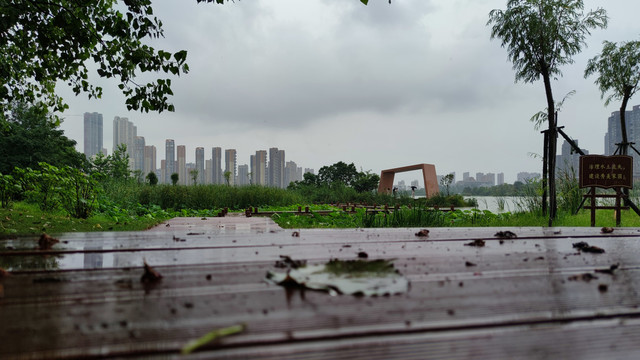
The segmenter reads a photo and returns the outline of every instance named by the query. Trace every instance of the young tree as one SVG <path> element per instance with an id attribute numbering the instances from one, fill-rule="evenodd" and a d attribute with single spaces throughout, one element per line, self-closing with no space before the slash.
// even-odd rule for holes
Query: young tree
<path id="1" fill-rule="evenodd" d="M 230 183 L 231 175 L 232 173 L 229 171 L 225 171 L 223 175 L 224 175 L 225 181 L 228 187 L 229 185 L 230 187 Z"/>
<path id="2" fill-rule="evenodd" d="M 454 179 L 454 175 L 453 173 L 449 173 L 441 178 L 440 185 L 444 186 L 446 190 L 446 195 L 449 196 L 450 196 L 450 187 Z"/>
<path id="3" fill-rule="evenodd" d="M 178 173 L 172 173 L 170 177 L 172 182 L 172 186 L 173 184 L 174 186 L 178 183 L 179 177 Z"/>
<path id="4" fill-rule="evenodd" d="M 605 101 L 605 105 L 609 105 L 612 100 L 621 100 L 620 111 L 620 120 L 622 139 L 621 153 L 624 155 L 628 154 L 628 148 L 629 144 L 627 136 L 625 113 L 629 99 L 639 90 L 640 74 L 640 41 L 622 42 L 619 47 L 615 42 L 604 41 L 602 53 L 589 60 L 585 73 L 585 78 L 596 73 L 597 75 L 595 82 L 598 86 L 601 92 L 601 98 L 605 98 L 605 94 L 609 93 Z"/>
<path id="5" fill-rule="evenodd" d="M 191 169 L 189 173 L 194 185 L 197 185 L 197 180 L 199 171 L 196 169 Z"/>
<path id="6" fill-rule="evenodd" d="M 146 178 L 148 182 L 151 186 L 157 185 L 158 181 L 158 179 L 157 175 L 153 172 L 149 172 L 146 177 Z"/>
<path id="7" fill-rule="evenodd" d="M 487 25 L 491 25 L 491 38 L 500 38 L 502 46 L 507 48 L 508 56 L 516 73 L 515 80 L 532 83 L 542 78 L 547 102 L 548 140 L 545 144 L 545 154 L 548 159 L 549 215 L 549 225 L 555 219 L 557 210 L 555 176 L 555 163 L 557 140 L 557 124 L 555 116 L 555 104 L 551 85 L 551 81 L 561 76 L 560 66 L 573 63 L 573 56 L 579 53 L 586 44 L 585 39 L 591 29 L 605 28 L 608 20 L 604 9 L 599 8 L 584 14 L 584 5 L 582 0 L 508 0 L 506 10 L 495 9 L 490 12 Z"/>

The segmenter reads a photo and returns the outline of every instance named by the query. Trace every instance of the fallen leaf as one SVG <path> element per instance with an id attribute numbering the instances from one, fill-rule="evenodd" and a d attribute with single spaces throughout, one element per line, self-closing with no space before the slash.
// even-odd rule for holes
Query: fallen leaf
<path id="1" fill-rule="evenodd" d="M 53 247 L 52 246 L 59 242 L 59 240 L 52 237 L 45 233 L 42 233 L 42 234 L 39 239 L 38 244 L 38 249 L 43 250 L 49 250 Z"/>
<path id="2" fill-rule="evenodd" d="M 429 235 L 429 230 L 427 229 L 423 229 L 414 234 L 416 235 L 414 236 L 423 237 L 428 237 Z"/>
<path id="3" fill-rule="evenodd" d="M 162 279 L 162 275 L 150 266 L 147 263 L 145 259 L 144 261 L 144 273 L 141 278 L 141 282 L 146 283 L 153 283 L 158 281 Z"/>
<path id="4" fill-rule="evenodd" d="M 232 335 L 237 334 L 245 330 L 246 326 L 245 324 L 241 324 L 214 330 L 197 339 L 191 341 L 186 344 L 181 350 L 181 354 L 189 354 L 194 351 L 203 346 L 219 338 Z"/>
<path id="5" fill-rule="evenodd" d="M 602 269 L 595 269 L 594 271 L 597 273 L 602 273 L 606 274 L 613 275 L 615 271 L 619 268 L 619 264 L 614 264 L 609 267 L 610 268 Z"/>
<path id="6" fill-rule="evenodd" d="M 390 260 L 377 259 L 379 260 L 332 260 L 325 264 L 317 265 L 309 265 L 295 269 L 290 269 L 285 273 L 267 272 L 266 281 L 280 285 L 286 288 L 300 287 L 314 290 L 325 291 L 333 295 L 343 294 L 347 295 L 376 296 L 399 294 L 408 291 L 409 281 L 396 270 Z"/>
<path id="7" fill-rule="evenodd" d="M 299 237 L 300 235 L 301 234 L 297 231 L 293 231 L 295 232 L 292 232 L 292 237 Z"/>
<path id="8" fill-rule="evenodd" d="M 510 239 L 517 238 L 517 236 L 516 234 L 512 232 L 507 230 L 508 231 L 500 231 L 493 235 L 496 237 L 504 239 Z"/>
<path id="9" fill-rule="evenodd" d="M 585 274 L 574 275 L 569 277 L 568 280 L 572 281 L 576 281 L 580 280 L 582 281 L 589 282 L 592 280 L 598 279 L 598 277 L 590 273 L 583 273 Z"/>
<path id="10" fill-rule="evenodd" d="M 466 267 L 470 267 L 477 266 L 476 264 L 468 261 L 466 261 L 465 264 Z"/>
<path id="11" fill-rule="evenodd" d="M 466 245 L 464 246 L 480 247 L 484 247 L 485 245 L 485 241 L 480 239 L 477 239 L 463 245 Z"/>
<path id="12" fill-rule="evenodd" d="M 614 228 L 610 227 L 602 227 L 601 229 L 601 233 L 605 234 L 608 233 L 612 233 L 614 230 Z"/>
<path id="13" fill-rule="evenodd" d="M 368 254 L 365 252 L 360 252 L 357 254 L 358 258 L 362 258 L 364 259 L 368 258 Z"/>
<path id="14" fill-rule="evenodd" d="M 605 250 L 601 248 L 596 246 L 592 246 L 585 242 L 582 241 L 577 243 L 573 243 L 572 246 L 583 252 L 590 253 L 605 253 Z"/>

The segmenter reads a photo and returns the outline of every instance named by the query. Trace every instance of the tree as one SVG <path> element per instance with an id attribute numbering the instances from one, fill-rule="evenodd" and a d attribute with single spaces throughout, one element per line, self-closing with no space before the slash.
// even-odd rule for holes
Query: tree
<path id="1" fill-rule="evenodd" d="M 589 60 L 585 72 L 585 78 L 594 74 L 598 74 L 595 82 L 598 86 L 601 92 L 601 98 L 605 98 L 605 94 L 609 93 L 605 101 L 605 105 L 609 105 L 612 100 L 621 100 L 620 111 L 620 120 L 622 139 L 621 153 L 627 156 L 629 143 L 627 136 L 625 113 L 629 99 L 639 90 L 640 74 L 640 41 L 622 42 L 619 47 L 615 42 L 604 41 L 602 53 Z"/>
<path id="2" fill-rule="evenodd" d="M 329 166 L 325 166 L 321 167 L 318 173 L 319 182 L 322 183 L 332 184 L 335 183 L 341 183 L 347 186 L 351 186 L 354 181 L 356 180 L 358 172 L 354 164 L 347 164 L 341 161 Z"/>
<path id="3" fill-rule="evenodd" d="M 178 183 L 179 177 L 178 173 L 172 173 L 170 177 L 171 179 L 172 185 L 174 185 L 174 186 Z"/>
<path id="4" fill-rule="evenodd" d="M 542 78 L 544 85 L 548 112 L 547 116 L 548 128 L 545 138 L 544 151 L 548 162 L 544 174 L 548 168 L 549 206 L 549 226 L 555 218 L 557 210 L 555 176 L 555 161 L 557 141 L 557 122 L 555 116 L 555 104 L 551 85 L 551 81 L 561 76 L 560 66 L 573 63 L 573 56 L 579 53 L 586 44 L 585 39 L 591 29 L 607 27 L 607 19 L 605 9 L 599 8 L 584 15 L 583 0 L 508 0 L 506 10 L 495 9 L 490 12 L 487 25 L 492 25 L 491 38 L 500 38 L 502 46 L 507 48 L 508 56 L 516 73 L 515 80 L 532 83 Z M 546 202 L 546 196 L 542 199 Z"/>
<path id="5" fill-rule="evenodd" d="M 177 75 L 188 72 L 186 61 L 186 51 L 170 52 L 154 49 L 142 40 L 163 37 L 162 22 L 153 16 L 151 0 L 127 0 L 117 5 L 115 1 L 99 1 L 50 0 L 46 1 L 0 1 L 0 113 L 7 113 L 12 102 L 17 100 L 33 103 L 39 99 L 48 108 L 58 111 L 69 108 L 56 93 L 56 81 L 63 81 L 71 87 L 76 95 L 86 93 L 91 98 L 101 98 L 102 88 L 89 83 L 88 62 L 96 63 L 97 75 L 103 78 L 114 78 L 120 82 L 119 87 L 126 98 L 126 106 L 131 110 L 153 111 L 174 110 L 173 105 L 167 102 L 167 96 L 172 95 L 170 79 L 159 79 L 140 86 L 135 80 L 139 73 L 162 72 Z"/>
<path id="6" fill-rule="evenodd" d="M 149 172 L 146 177 L 147 180 L 150 185 L 153 186 L 157 185 L 158 181 L 158 179 L 157 175 L 153 172 Z"/>
<path id="7" fill-rule="evenodd" d="M 380 180 L 380 176 L 369 171 L 361 172 L 357 173 L 356 178 L 352 184 L 353 187 L 358 193 L 371 192 L 377 189 Z"/>
<path id="8" fill-rule="evenodd" d="M 39 162 L 46 162 L 59 168 L 66 165 L 76 168 L 84 168 L 88 166 L 85 155 L 75 150 L 76 142 L 64 136 L 64 132 L 59 129 L 60 122 L 52 117 L 42 105 L 29 105 L 25 103 L 12 103 L 11 108 L 11 113 L 6 115 L 0 113 L 0 173 L 7 174 L 11 173 L 15 167 L 28 168 L 37 168 Z"/>
<path id="9" fill-rule="evenodd" d="M 223 175 L 224 175 L 225 181 L 228 187 L 229 185 L 230 187 L 230 183 L 231 175 L 232 173 L 229 171 L 225 171 Z"/>
<path id="10" fill-rule="evenodd" d="M 454 176 L 456 176 L 452 173 L 446 175 L 441 178 L 440 185 L 444 186 L 446 190 L 446 195 L 449 196 L 450 196 L 450 187 L 454 179 Z"/>
<path id="11" fill-rule="evenodd" d="M 199 171 L 196 169 L 191 169 L 189 173 L 194 185 L 197 185 L 197 180 Z"/>

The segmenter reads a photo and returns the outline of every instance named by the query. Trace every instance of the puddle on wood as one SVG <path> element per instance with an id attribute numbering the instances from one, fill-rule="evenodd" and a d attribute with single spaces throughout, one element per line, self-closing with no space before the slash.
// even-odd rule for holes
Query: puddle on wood
<path id="1" fill-rule="evenodd" d="M 268 282 L 280 285 L 286 288 L 295 287 L 300 287 L 314 290 L 325 291 L 332 295 L 380 296 L 400 294 L 409 291 L 409 281 L 396 270 L 392 262 L 388 260 L 332 260 L 325 264 L 304 266 L 290 269 L 284 272 L 268 271 L 266 277 Z"/>

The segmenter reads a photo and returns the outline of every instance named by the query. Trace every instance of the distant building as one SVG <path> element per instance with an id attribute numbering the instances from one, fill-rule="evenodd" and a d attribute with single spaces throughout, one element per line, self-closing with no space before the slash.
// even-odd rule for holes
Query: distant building
<path id="1" fill-rule="evenodd" d="M 556 155 L 556 172 L 557 176 L 562 176 L 563 173 L 570 174 L 574 174 L 577 178 L 579 175 L 579 164 L 580 154 L 577 152 L 575 152 L 571 145 L 565 139 L 561 148 L 561 153 L 558 155 Z M 590 154 L 586 149 L 581 149 L 585 154 Z M 578 140 L 573 140 L 577 146 L 578 144 Z"/>
<path id="2" fill-rule="evenodd" d="M 206 175 L 205 180 L 207 184 L 211 184 L 212 182 L 212 177 L 211 179 L 212 171 L 211 172 L 212 164 L 212 160 L 210 159 L 206 160 L 205 161 L 205 171 Z"/>
<path id="3" fill-rule="evenodd" d="M 212 154 L 211 177 L 211 183 L 216 184 L 224 184 L 222 169 L 222 149 L 219 147 L 212 147 Z"/>
<path id="4" fill-rule="evenodd" d="M 164 183 L 171 184 L 171 175 L 176 172 L 175 161 L 175 141 L 172 139 L 166 139 L 165 144 L 165 151 L 166 153 L 165 158 L 165 162 Z"/>
<path id="5" fill-rule="evenodd" d="M 277 148 L 270 148 L 269 151 L 268 176 L 268 185 L 273 187 L 277 187 L 281 188 L 285 187 L 284 182 L 285 155 L 284 150 L 280 150 Z"/>
<path id="6" fill-rule="evenodd" d="M 504 173 L 502 172 L 500 173 L 498 173 L 497 178 L 497 185 L 503 185 L 504 183 Z"/>
<path id="7" fill-rule="evenodd" d="M 243 164 L 245 165 L 239 165 L 237 168 L 237 185 L 241 186 L 245 186 L 250 184 L 249 171 L 249 165 Z"/>
<path id="8" fill-rule="evenodd" d="M 285 176 L 284 183 L 283 187 L 286 188 L 292 182 L 298 181 L 302 180 L 301 176 L 299 177 L 298 173 L 302 174 L 301 168 L 299 168 L 295 162 L 291 161 L 287 162 L 286 161 L 285 170 Z"/>
<path id="9" fill-rule="evenodd" d="M 96 112 L 92 113 L 85 112 L 84 115 L 84 153 L 87 158 L 91 158 L 103 150 L 103 115 Z"/>
<path id="10" fill-rule="evenodd" d="M 264 186 L 267 185 L 267 150 L 257 150 L 255 155 L 251 156 L 251 164 L 250 162 L 251 170 L 251 176 L 252 184 Z"/>
<path id="11" fill-rule="evenodd" d="M 235 149 L 225 149 L 225 173 L 230 172 L 228 185 L 235 185 L 236 181 L 237 158 L 237 154 Z M 226 176 L 225 181 L 226 183 Z"/>
<path id="12" fill-rule="evenodd" d="M 198 184 L 204 184 L 206 176 L 205 175 L 205 169 L 204 148 L 202 147 L 197 147 L 195 150 L 195 155 L 196 161 L 195 165 L 198 172 L 197 181 Z"/>
<path id="13" fill-rule="evenodd" d="M 145 146 L 144 153 L 144 171 L 145 177 L 148 173 L 152 172 L 156 173 L 156 160 L 157 154 L 156 147 L 152 145 L 150 146 Z"/>
<path id="14" fill-rule="evenodd" d="M 135 138 L 137 135 L 137 127 L 133 125 L 134 124 L 127 119 L 129 118 L 122 118 L 115 115 L 113 122 L 113 152 L 122 144 L 126 145 L 127 149 L 126 152 L 130 159 L 130 169 L 132 169 L 133 160 L 134 156 L 135 142 Z"/>
<path id="15" fill-rule="evenodd" d="M 188 185 L 188 173 L 186 165 L 186 145 L 177 145 L 177 156 L 176 167 L 177 167 L 176 171 L 179 177 L 179 184 L 184 185 Z"/>
<path id="16" fill-rule="evenodd" d="M 145 148 L 146 144 L 145 142 L 145 138 L 141 136 L 136 136 L 134 140 L 133 162 L 132 171 L 139 171 L 141 175 L 144 173 L 144 166 Z"/>
<path id="17" fill-rule="evenodd" d="M 517 181 L 519 182 L 526 183 L 532 180 L 539 179 L 541 179 L 541 175 L 540 173 L 532 172 L 519 172 L 517 175 Z"/>
<path id="18" fill-rule="evenodd" d="M 622 143 L 622 135 L 620 125 L 620 112 L 615 110 L 608 119 L 608 131 L 605 136 L 605 155 L 612 155 L 616 154 L 618 148 L 617 144 Z M 631 110 L 625 112 L 625 119 L 627 131 L 627 138 L 629 143 L 635 143 L 637 149 L 640 145 L 640 105 L 634 105 Z M 633 169 L 634 177 L 640 177 L 640 155 L 631 150 L 627 153 L 633 157 Z"/>

